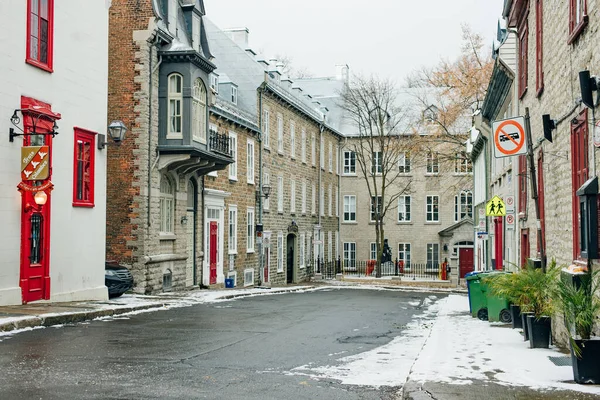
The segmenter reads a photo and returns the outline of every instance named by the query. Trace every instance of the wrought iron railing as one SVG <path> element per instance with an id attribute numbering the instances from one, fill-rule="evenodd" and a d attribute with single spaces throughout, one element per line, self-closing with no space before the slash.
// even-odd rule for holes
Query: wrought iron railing
<path id="1" fill-rule="evenodd" d="M 338 273 L 348 277 L 386 277 L 397 276 L 402 277 L 406 280 L 437 280 L 441 279 L 441 265 L 437 263 L 405 263 L 397 260 L 385 262 L 380 264 L 378 273 L 377 263 L 375 260 L 359 261 L 354 260 L 350 261 L 339 258 L 337 260 L 325 261 L 318 258 L 314 261 L 314 266 L 308 267 L 307 274 L 312 277 L 315 273 L 320 275 L 325 279 L 334 279 Z"/>
<path id="2" fill-rule="evenodd" d="M 230 145 L 230 140 L 229 136 L 224 134 L 219 134 L 218 132 L 210 130 L 209 135 L 209 147 L 211 151 L 230 157 L 232 156 Z"/>

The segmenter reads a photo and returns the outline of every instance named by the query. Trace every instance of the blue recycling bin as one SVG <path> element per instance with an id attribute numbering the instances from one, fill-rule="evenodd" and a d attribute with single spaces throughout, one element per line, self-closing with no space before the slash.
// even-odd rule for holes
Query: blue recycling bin
<path id="1" fill-rule="evenodd" d="M 226 278 L 225 281 L 225 287 L 228 288 L 234 288 L 234 279 L 232 278 Z"/>

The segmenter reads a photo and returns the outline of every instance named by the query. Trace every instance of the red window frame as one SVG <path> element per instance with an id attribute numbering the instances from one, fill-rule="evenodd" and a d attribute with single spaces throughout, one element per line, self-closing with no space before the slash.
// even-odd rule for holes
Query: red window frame
<path id="1" fill-rule="evenodd" d="M 525 94 L 527 90 L 528 78 L 528 25 L 526 21 L 520 30 L 519 39 L 519 61 L 518 65 L 519 77 L 519 98 L 522 98 Z"/>
<path id="2" fill-rule="evenodd" d="M 572 44 L 579 36 L 587 25 L 589 20 L 587 9 L 587 0 L 569 0 L 569 31 L 568 44 Z M 578 1 L 581 7 L 581 13 L 579 21 L 577 18 L 577 9 Z"/>
<path id="3" fill-rule="evenodd" d="M 579 239 L 580 219 L 579 201 L 576 192 L 587 179 L 589 170 L 587 111 L 586 107 L 576 118 L 577 123 L 571 123 L 571 154 L 572 190 L 572 216 L 573 238 L 573 259 L 579 259 L 581 251 Z"/>
<path id="4" fill-rule="evenodd" d="M 53 47 L 54 25 L 54 0 L 27 0 L 27 26 L 26 49 L 26 63 L 34 66 L 49 72 L 53 72 Z M 43 43 L 40 39 L 41 33 L 46 30 L 46 40 L 45 49 L 43 49 Z M 43 4 L 47 7 L 45 18 L 41 13 Z M 37 55 L 32 53 L 32 47 L 36 49 Z M 42 61 L 42 54 L 45 54 L 45 61 Z"/>
<path id="5" fill-rule="evenodd" d="M 521 261 L 521 266 L 526 268 L 527 264 L 527 260 L 530 256 L 529 230 L 529 228 L 523 228 L 525 229 L 521 229 L 521 247 L 520 251 Z"/>
<path id="6" fill-rule="evenodd" d="M 543 0 L 536 0 L 536 90 L 537 96 L 541 95 L 543 91 L 544 85 L 543 60 Z"/>
<path id="7" fill-rule="evenodd" d="M 74 150 L 73 173 L 73 200 L 72 205 L 75 207 L 94 207 L 94 192 L 95 184 L 94 180 L 95 174 L 95 143 L 97 133 L 82 128 L 74 127 Z"/>
<path id="8" fill-rule="evenodd" d="M 526 214 L 527 202 L 527 160 L 526 155 L 520 155 L 519 158 L 518 172 L 519 194 L 519 213 L 523 213 L 523 218 Z"/>

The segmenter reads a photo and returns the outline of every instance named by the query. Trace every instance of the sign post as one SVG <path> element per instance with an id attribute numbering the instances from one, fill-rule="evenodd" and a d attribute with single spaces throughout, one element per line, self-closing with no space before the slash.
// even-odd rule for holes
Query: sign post
<path id="1" fill-rule="evenodd" d="M 496 158 L 508 157 L 527 153 L 527 147 L 531 146 L 527 140 L 526 142 L 525 122 L 523 117 L 517 117 L 509 119 L 496 121 L 492 124 L 494 144 L 494 154 Z"/>

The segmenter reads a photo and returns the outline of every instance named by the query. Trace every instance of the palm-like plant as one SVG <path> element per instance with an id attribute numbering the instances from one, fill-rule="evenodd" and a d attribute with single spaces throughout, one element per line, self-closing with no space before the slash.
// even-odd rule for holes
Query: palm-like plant
<path id="1" fill-rule="evenodd" d="M 581 349 L 575 341 L 576 339 L 587 340 L 591 338 L 596 320 L 600 312 L 600 298 L 597 296 L 600 285 L 600 279 L 599 270 L 593 273 L 589 272 L 582 275 L 577 275 L 580 279 L 580 285 L 574 285 L 572 282 L 560 281 L 559 287 L 560 309 L 563 314 L 566 327 L 569 332 L 570 341 L 575 354 L 578 358 L 581 358 Z"/>

